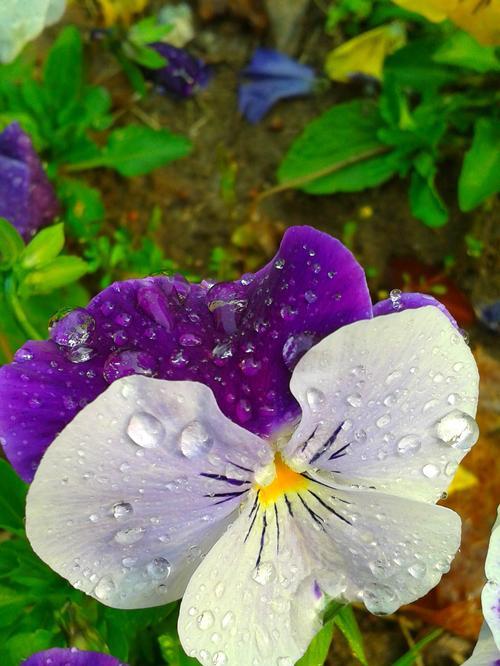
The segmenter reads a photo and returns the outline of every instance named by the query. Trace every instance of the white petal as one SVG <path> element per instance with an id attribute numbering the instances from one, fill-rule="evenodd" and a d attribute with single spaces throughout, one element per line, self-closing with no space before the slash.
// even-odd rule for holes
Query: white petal
<path id="1" fill-rule="evenodd" d="M 273 455 L 267 443 L 231 422 L 221 413 L 209 387 L 193 382 L 171 382 L 137 375 L 116 381 L 92 403 L 83 409 L 52 443 L 42 460 L 28 494 L 26 528 L 31 544 L 40 557 L 75 586 L 109 605 L 122 608 L 137 608 L 158 605 L 180 597 L 192 572 L 226 526 L 232 513 L 251 488 L 253 469 L 269 462 Z"/>
<path id="2" fill-rule="evenodd" d="M 487 623 L 485 622 L 481 630 L 477 643 L 471 656 L 462 666 L 498 666 L 500 662 L 500 651 L 496 646 L 495 641 Z"/>
<path id="3" fill-rule="evenodd" d="M 478 376 L 476 364 L 470 350 L 460 335 L 443 314 L 435 307 L 424 307 L 357 322 L 336 331 L 307 352 L 295 368 L 290 387 L 302 407 L 302 422 L 284 451 L 285 457 L 299 459 L 305 467 L 309 465 L 338 473 L 337 481 L 359 483 L 382 491 L 429 501 L 436 501 L 451 481 L 458 464 L 477 438 L 478 431 L 474 419 L 478 393 Z"/>
<path id="4" fill-rule="evenodd" d="M 296 523 L 282 501 L 276 514 L 273 505 L 266 512 L 249 502 L 240 516 L 213 548 L 192 577 L 182 601 L 178 627 L 181 642 L 188 655 L 196 657 L 204 666 L 293 666 L 320 627 L 319 613 L 324 604 L 323 596 L 317 586 L 313 575 L 314 559 L 307 543 L 303 541 Z"/>
<path id="5" fill-rule="evenodd" d="M 488 581 L 483 589 L 482 596 L 482 602 L 483 614 L 493 635 L 498 650 L 500 650 L 500 506 L 495 524 L 492 530 L 488 552 L 485 567 L 485 571 Z"/>

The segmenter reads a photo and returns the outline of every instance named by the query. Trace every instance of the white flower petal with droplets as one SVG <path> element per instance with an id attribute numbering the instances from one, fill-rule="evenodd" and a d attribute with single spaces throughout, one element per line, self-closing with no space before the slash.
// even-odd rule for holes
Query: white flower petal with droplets
<path id="1" fill-rule="evenodd" d="M 477 439 L 478 431 L 474 419 L 478 393 L 478 372 L 472 353 L 461 336 L 436 307 L 424 307 L 357 322 L 338 330 L 313 347 L 298 363 L 291 380 L 291 389 L 302 408 L 302 421 L 284 451 L 285 458 L 295 460 L 295 466 L 312 466 L 338 474 L 336 481 L 374 487 L 381 491 L 428 501 L 436 501 L 449 485 L 460 461 Z"/>
<path id="2" fill-rule="evenodd" d="M 483 589 L 482 596 L 482 605 L 484 617 L 490 628 L 499 651 L 500 651 L 500 507 L 499 507 L 496 521 L 492 531 L 485 566 L 485 572 L 488 580 Z"/>
<path id="3" fill-rule="evenodd" d="M 180 597 L 193 571 L 225 528 L 239 502 L 251 488 L 254 469 L 269 463 L 273 455 L 267 443 L 232 422 L 221 413 L 210 389 L 200 383 L 164 381 L 137 375 L 116 381 L 93 402 L 84 408 L 60 434 L 46 452 L 28 494 L 26 524 L 28 537 L 35 551 L 50 566 L 77 587 L 108 605 L 121 608 L 138 608 L 158 605 Z"/>
<path id="4" fill-rule="evenodd" d="M 493 636 L 487 623 L 485 622 L 482 627 L 477 643 L 471 656 L 462 666 L 499 666 L 500 660 L 500 651 L 497 647 Z"/>
<path id="5" fill-rule="evenodd" d="M 279 538 L 275 511 L 272 507 L 265 513 L 249 502 L 235 522 L 214 546 L 192 577 L 182 601 L 178 627 L 180 639 L 187 654 L 195 657 L 205 666 L 292 666 L 305 651 L 309 643 L 320 628 L 319 612 L 323 608 L 324 600 L 312 574 L 315 562 L 309 546 L 302 538 L 296 524 L 283 504 L 279 510 Z"/>

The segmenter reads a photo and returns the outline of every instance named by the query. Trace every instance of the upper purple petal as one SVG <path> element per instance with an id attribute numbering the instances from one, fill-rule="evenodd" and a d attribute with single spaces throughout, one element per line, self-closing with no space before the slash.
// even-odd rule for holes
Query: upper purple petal
<path id="1" fill-rule="evenodd" d="M 182 278 L 161 276 L 115 283 L 93 298 L 86 309 L 78 309 L 57 322 L 51 329 L 51 340 L 38 342 L 29 341 L 16 353 L 13 363 L 0 369 L 0 437 L 10 462 L 25 480 L 31 480 L 45 450 L 54 438 L 85 404 L 93 400 L 114 380 L 135 373 L 168 379 L 199 381 L 211 387 L 222 411 L 235 422 L 256 434 L 267 436 L 298 416 L 299 408 L 289 389 L 290 374 L 298 360 L 312 345 L 341 326 L 372 316 L 372 306 L 363 271 L 350 252 L 339 241 L 310 227 L 293 227 L 286 232 L 276 257 L 257 273 L 231 283 L 191 285 Z"/>
<path id="2" fill-rule="evenodd" d="M 200 59 L 193 56 L 185 50 L 162 42 L 156 42 L 148 45 L 167 60 L 167 65 L 158 69 L 143 69 L 145 76 L 158 86 L 180 97 L 189 97 L 199 90 L 205 88 L 209 81 L 211 75 L 209 67 Z"/>
<path id="3" fill-rule="evenodd" d="M 389 298 L 378 302 L 373 307 L 373 316 L 375 317 L 409 309 L 414 309 L 427 306 L 432 306 L 436 307 L 447 316 L 451 323 L 457 328 L 459 328 L 457 323 L 445 306 L 439 301 L 430 295 L 421 293 L 402 292 L 399 290 L 392 290 Z"/>
<path id="4" fill-rule="evenodd" d="M 310 94 L 315 82 L 315 74 L 311 68 L 299 63 L 285 55 L 271 49 L 258 48 L 255 52 L 249 65 L 242 71 L 242 75 L 249 81 L 240 85 L 238 93 L 238 102 L 239 110 L 249 122 L 255 123 L 259 122 L 273 105 L 281 99 Z"/>
<path id="5" fill-rule="evenodd" d="M 48 650 L 36 653 L 21 663 L 21 666 L 127 666 L 114 657 L 96 652 L 86 651 L 82 651 L 75 648 L 53 648 Z"/>
<path id="6" fill-rule="evenodd" d="M 54 190 L 46 175 L 36 152 L 28 135 L 23 132 L 18 123 L 11 123 L 0 135 L 0 216 L 5 218 L 14 225 L 26 241 L 41 227 L 49 223 L 59 213 L 59 207 Z"/>

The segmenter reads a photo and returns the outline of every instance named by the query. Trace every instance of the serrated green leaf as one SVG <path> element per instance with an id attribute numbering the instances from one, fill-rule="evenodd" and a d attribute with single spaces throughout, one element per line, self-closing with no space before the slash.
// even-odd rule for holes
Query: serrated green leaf
<path id="1" fill-rule="evenodd" d="M 439 637 L 443 633 L 443 629 L 437 629 L 432 632 L 419 641 L 410 649 L 408 653 L 396 661 L 392 666 L 411 666 L 415 661 L 418 656 L 421 652 L 424 647 Z"/>
<path id="2" fill-rule="evenodd" d="M 437 49 L 433 55 L 434 62 L 441 64 L 467 68 L 481 73 L 492 72 L 500 71 L 500 61 L 497 55 L 495 47 L 491 46 L 484 46 L 480 44 L 469 34 L 461 30 L 457 30 L 447 38 L 441 46 Z"/>
<path id="3" fill-rule="evenodd" d="M 458 197 L 461 210 L 467 212 L 473 209 L 488 197 L 500 191 L 500 120 L 495 118 L 480 118 L 475 125 L 473 141 L 471 146 L 465 156 L 458 184 Z"/>
<path id="4" fill-rule="evenodd" d="M 13 225 L 8 222 L 5 218 L 0 217 L 0 271 L 8 269 L 14 264 L 24 249 L 24 241 Z"/>
<path id="5" fill-rule="evenodd" d="M 88 264 L 79 257 L 75 256 L 64 256 L 56 258 L 52 261 L 45 264 L 38 269 L 30 272 L 23 278 L 20 284 L 20 292 L 22 295 L 27 294 L 47 294 L 58 288 L 62 287 L 79 279 L 90 270 Z"/>
<path id="6" fill-rule="evenodd" d="M 329 650 L 333 635 L 334 620 L 332 619 L 323 626 L 313 639 L 306 652 L 300 660 L 296 662 L 296 666 L 323 666 L 328 655 Z"/>
<path id="7" fill-rule="evenodd" d="M 67 26 L 59 34 L 46 59 L 43 72 L 43 79 L 47 102 L 58 113 L 75 102 L 80 94 L 83 80 L 83 51 L 81 35 L 75 26 Z"/>
<path id="8" fill-rule="evenodd" d="M 351 102 L 334 106 L 321 116 L 310 123 L 299 137 L 293 143 L 278 170 L 278 179 L 281 184 L 300 189 L 313 194 L 320 194 L 357 191 L 380 184 L 388 180 L 399 168 L 399 161 L 389 147 L 378 138 L 377 133 L 385 124 L 375 103 L 356 100 Z"/>
<path id="9" fill-rule="evenodd" d="M 363 638 L 351 606 L 345 606 L 335 615 L 334 622 L 340 630 L 348 642 L 354 656 L 365 666 L 367 666 L 367 659 L 364 651 Z"/>
<path id="10" fill-rule="evenodd" d="M 21 257 L 21 264 L 24 269 L 29 270 L 40 267 L 57 257 L 63 248 L 65 239 L 64 232 L 64 225 L 60 223 L 48 227 L 38 232 L 25 248 Z"/>
<path id="11" fill-rule="evenodd" d="M 27 486 L 17 475 L 8 462 L 0 459 L 0 486 L 1 490 L 0 499 L 0 527 L 8 531 L 16 533 L 24 534 L 24 517 L 25 499 L 27 491 Z"/>

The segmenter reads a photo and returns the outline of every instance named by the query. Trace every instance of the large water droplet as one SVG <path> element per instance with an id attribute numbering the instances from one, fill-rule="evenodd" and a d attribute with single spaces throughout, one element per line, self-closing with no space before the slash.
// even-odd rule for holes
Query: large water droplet
<path id="1" fill-rule="evenodd" d="M 144 448 L 153 448 L 159 445 L 163 439 L 165 434 L 165 430 L 161 422 L 154 416 L 147 412 L 136 412 L 130 419 L 127 428 L 127 433 L 134 443 Z"/>
<path id="2" fill-rule="evenodd" d="M 436 425 L 436 432 L 439 439 L 453 448 L 466 451 L 470 449 L 477 440 L 479 435 L 479 429 L 475 420 L 468 414 L 459 410 L 453 410 L 439 421 Z"/>
<path id="3" fill-rule="evenodd" d="M 325 396 L 323 392 L 318 389 L 314 388 L 309 388 L 306 392 L 306 400 L 312 412 L 320 411 L 319 410 L 325 401 Z"/>
<path id="4" fill-rule="evenodd" d="M 207 432 L 204 426 L 198 421 L 194 420 L 187 425 L 182 431 L 180 437 L 180 448 L 183 455 L 188 458 L 194 458 L 208 453 L 214 444 L 213 440 Z"/>
<path id="5" fill-rule="evenodd" d="M 410 434 L 404 436 L 400 438 L 397 444 L 397 450 L 400 455 L 412 455 L 416 453 L 421 447 L 421 441 L 417 435 Z"/>
<path id="6" fill-rule="evenodd" d="M 147 571 L 149 575 L 153 578 L 158 579 L 163 579 L 167 578 L 170 574 L 171 570 L 171 566 L 169 561 L 163 557 L 158 557 L 153 560 L 147 565 Z"/>
<path id="7" fill-rule="evenodd" d="M 113 580 L 111 576 L 104 576 L 99 580 L 94 589 L 94 593 L 97 598 L 101 600 L 107 600 L 112 595 L 115 590 L 115 585 Z"/>
<path id="8" fill-rule="evenodd" d="M 95 329 L 95 321 L 91 314 L 82 308 L 76 308 L 54 322 L 52 319 L 49 325 L 50 336 L 53 341 L 60 346 L 66 347 L 71 349 L 82 345 L 88 341 Z"/>
<path id="9" fill-rule="evenodd" d="M 373 583 L 366 586 L 366 587 L 362 592 L 363 596 L 363 600 L 367 609 L 372 613 L 378 615 L 385 615 L 395 611 L 399 605 L 395 590 L 384 584 Z"/>
<path id="10" fill-rule="evenodd" d="M 423 472 L 424 476 L 430 479 L 436 478 L 440 473 L 440 472 L 439 468 L 434 464 L 430 463 L 425 465 L 422 469 L 422 474 Z"/>
<path id="11" fill-rule="evenodd" d="M 115 519 L 119 520 L 131 515 L 133 512 L 133 508 L 131 504 L 127 502 L 118 502 L 113 505 L 112 510 L 113 515 Z"/>
<path id="12" fill-rule="evenodd" d="M 214 623 L 214 617 L 213 613 L 209 610 L 204 610 L 197 618 L 197 624 L 200 629 L 204 631 L 210 628 Z"/>

